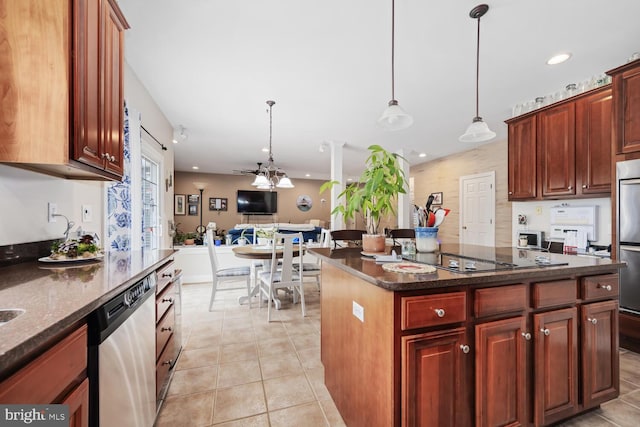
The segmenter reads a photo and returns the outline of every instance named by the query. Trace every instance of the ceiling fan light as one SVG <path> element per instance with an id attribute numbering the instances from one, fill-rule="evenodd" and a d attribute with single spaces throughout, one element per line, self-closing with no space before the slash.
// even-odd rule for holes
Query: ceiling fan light
<path id="1" fill-rule="evenodd" d="M 294 186 L 289 178 L 286 175 L 281 178 L 276 186 L 276 187 L 281 188 L 294 188 Z"/>
<path id="2" fill-rule="evenodd" d="M 487 124 L 479 117 L 475 117 L 473 121 L 469 126 L 466 131 L 463 135 L 459 137 L 459 142 L 483 142 L 488 141 L 492 139 L 496 136 L 496 133 L 490 130 Z"/>
<path id="3" fill-rule="evenodd" d="M 381 116 L 377 121 L 380 126 L 387 130 L 401 130 L 410 127 L 413 123 L 413 117 L 405 112 L 398 104 L 397 100 L 391 100 L 387 108 L 383 112 Z"/>
<path id="4" fill-rule="evenodd" d="M 257 186 L 257 189 L 262 190 L 271 190 L 272 188 L 272 186 L 268 183 L 264 184 L 262 184 Z"/>
<path id="5" fill-rule="evenodd" d="M 253 183 L 250 185 L 255 186 L 257 186 L 258 187 L 266 185 L 267 186 L 269 185 L 269 181 L 266 176 L 262 174 L 258 174 L 255 179 Z"/>

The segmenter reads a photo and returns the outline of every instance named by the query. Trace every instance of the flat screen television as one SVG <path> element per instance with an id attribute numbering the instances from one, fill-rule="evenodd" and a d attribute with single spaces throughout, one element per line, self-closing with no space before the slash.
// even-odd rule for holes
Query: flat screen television
<path id="1" fill-rule="evenodd" d="M 273 214 L 277 212 L 277 192 L 263 191 L 237 190 L 237 213 L 254 214 Z"/>

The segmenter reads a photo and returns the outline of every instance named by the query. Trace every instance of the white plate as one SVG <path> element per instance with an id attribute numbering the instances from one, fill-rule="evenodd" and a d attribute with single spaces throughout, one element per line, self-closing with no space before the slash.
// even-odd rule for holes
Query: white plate
<path id="1" fill-rule="evenodd" d="M 382 255 L 385 255 L 385 252 L 371 252 L 361 251 L 361 254 L 364 256 L 370 257 L 374 257 Z"/>
<path id="2" fill-rule="evenodd" d="M 48 263 L 70 263 L 86 261 L 101 260 L 104 256 L 103 254 L 99 254 L 91 257 L 61 258 L 57 259 L 53 259 L 48 256 L 46 257 L 39 258 L 38 261 Z"/>

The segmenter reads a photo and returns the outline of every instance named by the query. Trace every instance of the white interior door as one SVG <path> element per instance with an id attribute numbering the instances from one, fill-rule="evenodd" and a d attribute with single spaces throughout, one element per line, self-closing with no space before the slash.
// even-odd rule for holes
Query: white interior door
<path id="1" fill-rule="evenodd" d="M 487 246 L 495 246 L 495 171 L 485 173 L 460 177 L 460 243 Z"/>

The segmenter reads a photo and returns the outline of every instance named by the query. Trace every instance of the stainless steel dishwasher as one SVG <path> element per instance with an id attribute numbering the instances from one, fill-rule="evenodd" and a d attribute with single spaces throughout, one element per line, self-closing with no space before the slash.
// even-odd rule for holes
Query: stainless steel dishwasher
<path id="1" fill-rule="evenodd" d="M 92 313 L 89 320 L 91 330 L 89 352 L 90 398 L 90 425 L 96 427 L 153 427 L 156 412 L 155 339 L 155 297 L 156 278 L 155 273 L 139 281 Z"/>

